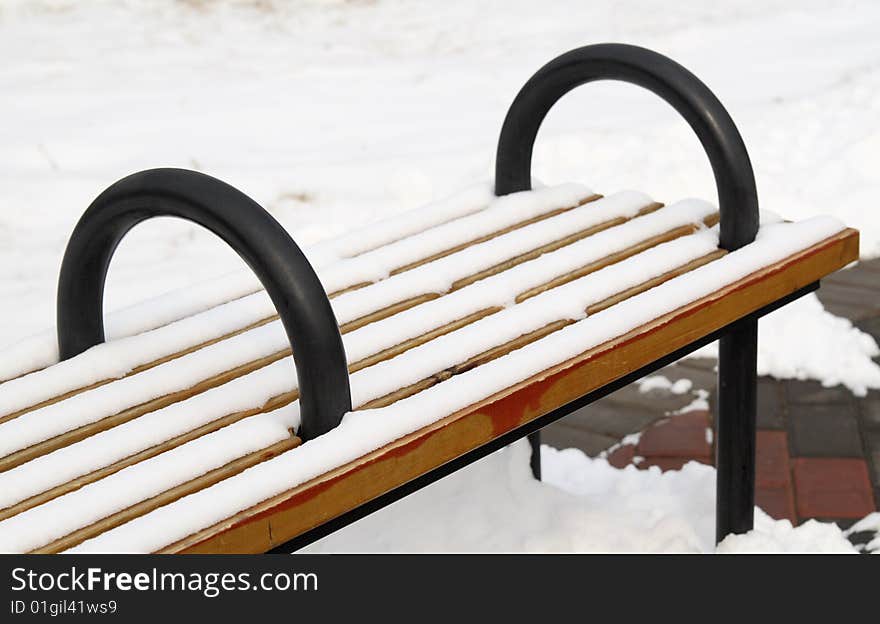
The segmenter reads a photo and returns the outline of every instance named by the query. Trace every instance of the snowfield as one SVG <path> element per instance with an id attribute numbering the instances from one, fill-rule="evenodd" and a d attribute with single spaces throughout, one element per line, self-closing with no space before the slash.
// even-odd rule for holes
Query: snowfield
<path id="1" fill-rule="evenodd" d="M 289 229 L 300 245 L 310 245 L 492 179 L 496 138 L 507 107 L 523 82 L 548 59 L 575 46 L 605 41 L 636 43 L 669 55 L 696 73 L 716 92 L 737 123 L 752 154 L 762 207 L 793 221 L 827 213 L 862 231 L 862 258 L 880 256 L 880 213 L 873 204 L 880 191 L 880 5 L 871 0 L 746 1 L 712 9 L 695 0 L 670 4 L 654 0 L 619 3 L 612 0 L 490 3 L 456 2 L 190 2 L 9 0 L 0 3 L 0 116 L 0 314 L 0 348 L 53 326 L 57 274 L 67 237 L 89 202 L 114 181 L 137 170 L 161 166 L 189 167 L 219 177 L 252 196 Z M 311 546 L 311 551 L 593 551 L 712 552 L 715 470 L 697 463 L 674 472 L 619 470 L 574 450 L 543 449 L 547 484 L 530 479 L 527 446 L 520 442 Z M 534 175 L 545 183 L 578 182 L 606 195 L 635 187 L 663 202 L 693 196 L 716 200 L 711 171 L 697 139 L 677 114 L 649 93 L 621 84 L 595 84 L 570 93 L 549 115 L 536 145 Z M 877 343 L 846 320 L 830 315 L 812 294 L 761 321 L 760 373 L 845 385 L 858 395 L 880 386 Z M 240 260 L 209 233 L 188 223 L 161 218 L 137 227 L 114 256 L 104 308 L 112 311 L 161 294 L 244 271 Z M 811 523 L 795 528 L 759 513 L 754 533 L 725 539 L 717 552 L 855 551 L 836 526 Z"/>

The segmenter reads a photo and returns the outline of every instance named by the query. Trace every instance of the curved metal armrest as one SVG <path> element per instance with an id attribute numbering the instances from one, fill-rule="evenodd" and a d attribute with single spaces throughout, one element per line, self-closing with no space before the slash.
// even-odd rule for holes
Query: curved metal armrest
<path id="1" fill-rule="evenodd" d="M 531 189 L 531 161 L 533 146 L 539 127 L 550 108 L 564 95 L 575 87 L 597 80 L 616 80 L 636 84 L 655 93 L 675 108 L 688 122 L 699 138 L 710 160 L 716 181 L 721 217 L 720 243 L 723 248 L 733 250 L 753 241 L 758 229 L 758 199 L 752 167 L 743 141 L 730 116 L 708 87 L 684 67 L 664 56 L 643 48 L 622 44 L 598 44 L 575 49 L 556 58 L 544 66 L 523 86 L 509 109 L 502 128 L 497 148 L 495 190 L 498 196 Z"/>
<path id="2" fill-rule="evenodd" d="M 128 176 L 112 185 L 93 202 L 80 219 L 67 245 L 60 273 L 57 304 L 57 327 L 60 358 L 68 359 L 105 340 L 102 308 L 106 275 L 114 251 L 126 233 L 137 224 L 152 217 L 173 216 L 190 220 L 212 231 L 233 248 L 258 276 L 278 311 L 292 348 L 299 388 L 301 419 L 300 436 L 306 440 L 322 434 L 338 425 L 343 415 L 352 409 L 347 363 L 338 325 L 328 298 L 315 272 L 297 245 L 277 221 L 257 203 L 230 185 L 204 174 L 180 169 L 153 169 Z"/>

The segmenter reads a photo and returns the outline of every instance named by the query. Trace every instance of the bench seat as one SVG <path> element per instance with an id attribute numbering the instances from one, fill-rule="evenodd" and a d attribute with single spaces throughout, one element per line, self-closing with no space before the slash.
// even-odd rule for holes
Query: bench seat
<path id="1" fill-rule="evenodd" d="M 266 293 L 245 272 L 189 292 L 174 293 L 107 318 L 114 338 L 60 364 L 48 338 L 36 336 L 0 357 L 0 552 L 265 552 L 328 523 L 478 449 L 507 440 L 505 436 L 650 365 L 713 338 L 729 324 L 803 293 L 823 277 L 858 259 L 858 233 L 825 216 L 791 224 L 766 215 L 756 241 L 730 253 L 719 247 L 716 207 L 694 198 L 663 205 L 643 194 L 629 191 L 602 196 L 580 185 L 566 184 L 494 198 L 488 188 L 476 187 L 436 204 L 400 215 L 305 250 L 329 296 L 339 323 L 349 364 L 353 410 L 336 429 L 303 443 L 296 435 L 299 419 L 295 370 L 286 335 Z"/>

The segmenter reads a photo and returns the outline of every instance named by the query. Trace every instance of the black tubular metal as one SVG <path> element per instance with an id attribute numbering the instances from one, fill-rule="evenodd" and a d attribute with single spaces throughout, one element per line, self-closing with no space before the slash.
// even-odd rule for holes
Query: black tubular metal
<path id="1" fill-rule="evenodd" d="M 675 108 L 692 127 L 706 151 L 715 176 L 721 217 L 720 245 L 727 250 L 734 250 L 754 240 L 759 224 L 757 193 L 752 168 L 743 140 L 727 111 L 706 85 L 684 67 L 664 56 L 644 48 L 623 44 L 597 44 L 576 49 L 557 57 L 539 70 L 521 89 L 507 113 L 498 141 L 495 176 L 495 192 L 498 196 L 531 189 L 531 163 L 533 147 L 539 128 L 550 108 L 564 95 L 580 85 L 599 80 L 615 80 L 635 84 L 653 92 Z"/>
<path id="2" fill-rule="evenodd" d="M 536 430 L 536 431 L 528 435 L 528 441 L 531 449 L 530 464 L 531 471 L 535 479 L 540 481 L 542 479 L 541 460 L 541 435 L 540 430 Z"/>
<path id="3" fill-rule="evenodd" d="M 541 124 L 552 106 L 564 95 L 580 85 L 599 80 L 612 80 L 632 83 L 655 93 L 682 115 L 697 135 L 710 161 L 716 182 L 720 214 L 720 245 L 731 252 L 753 241 L 759 226 L 758 200 L 753 171 L 744 142 L 729 114 L 708 87 L 683 66 L 656 52 L 625 44 L 598 44 L 575 49 L 556 58 L 540 69 L 521 89 L 508 111 L 500 135 L 496 155 L 495 192 L 498 196 L 531 189 L 531 163 L 534 143 Z M 717 412 L 717 532 L 720 539 L 731 532 L 740 533 L 752 529 L 753 517 L 757 323 L 751 321 L 733 325 L 730 332 L 721 337 L 719 357 L 719 406 Z M 537 450 L 533 452 L 532 465 L 535 476 L 540 479 L 540 456 Z M 533 449 L 539 449 L 540 438 L 537 430 L 530 439 Z"/>
<path id="4" fill-rule="evenodd" d="M 716 434 L 716 540 L 720 542 L 729 534 L 741 534 L 753 529 L 756 454 L 757 358 L 758 322 L 756 318 L 739 320 L 729 330 L 719 341 L 718 388 L 715 430 Z"/>
<path id="5" fill-rule="evenodd" d="M 65 251 L 59 279 L 57 306 L 57 327 L 60 358 L 68 359 L 105 340 L 103 321 L 103 295 L 107 271 L 114 251 L 126 233 L 137 224 L 152 217 L 171 216 L 190 220 L 210 230 L 233 248 L 258 276 L 278 311 L 293 350 L 300 395 L 301 437 L 310 439 L 333 429 L 352 408 L 347 363 L 339 328 L 325 291 L 309 262 L 284 228 L 257 203 L 230 185 L 211 177 L 194 171 L 167 168 L 143 171 L 124 178 L 109 187 L 88 208 L 76 226 Z"/>

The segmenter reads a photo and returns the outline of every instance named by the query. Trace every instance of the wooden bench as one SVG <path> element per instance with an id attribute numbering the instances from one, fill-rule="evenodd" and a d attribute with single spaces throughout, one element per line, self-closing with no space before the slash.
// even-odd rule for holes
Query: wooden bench
<path id="1" fill-rule="evenodd" d="M 527 82 L 508 111 L 499 139 L 494 194 L 476 188 L 433 206 L 406 213 L 302 252 L 276 221 L 247 196 L 217 180 L 192 171 L 163 169 L 135 173 L 111 186 L 90 206 L 74 230 L 62 264 L 58 296 L 58 363 L 25 345 L 4 355 L 6 381 L 0 385 L 0 551 L 291 552 L 525 435 L 537 450 L 539 428 L 719 338 L 719 406 L 717 410 L 717 538 L 752 528 L 755 446 L 757 318 L 818 287 L 818 279 L 858 259 L 858 233 L 829 218 L 759 224 L 757 194 L 747 151 L 730 117 L 705 85 L 677 63 L 639 47 L 609 44 L 580 48 L 554 59 Z M 538 129 L 549 108 L 572 88 L 599 79 L 624 80 L 652 90 L 681 113 L 697 133 L 710 159 L 717 183 L 720 210 L 697 199 L 662 205 L 640 193 L 624 192 L 604 197 L 576 184 L 531 190 L 531 152 Z M 105 275 L 115 248 L 129 228 L 160 214 L 187 218 L 215 232 L 245 259 L 266 290 L 218 281 L 215 300 L 199 293 L 178 293 L 115 317 L 125 329 L 105 343 L 102 306 Z M 540 479 L 540 455 L 533 451 L 532 469 Z"/>

